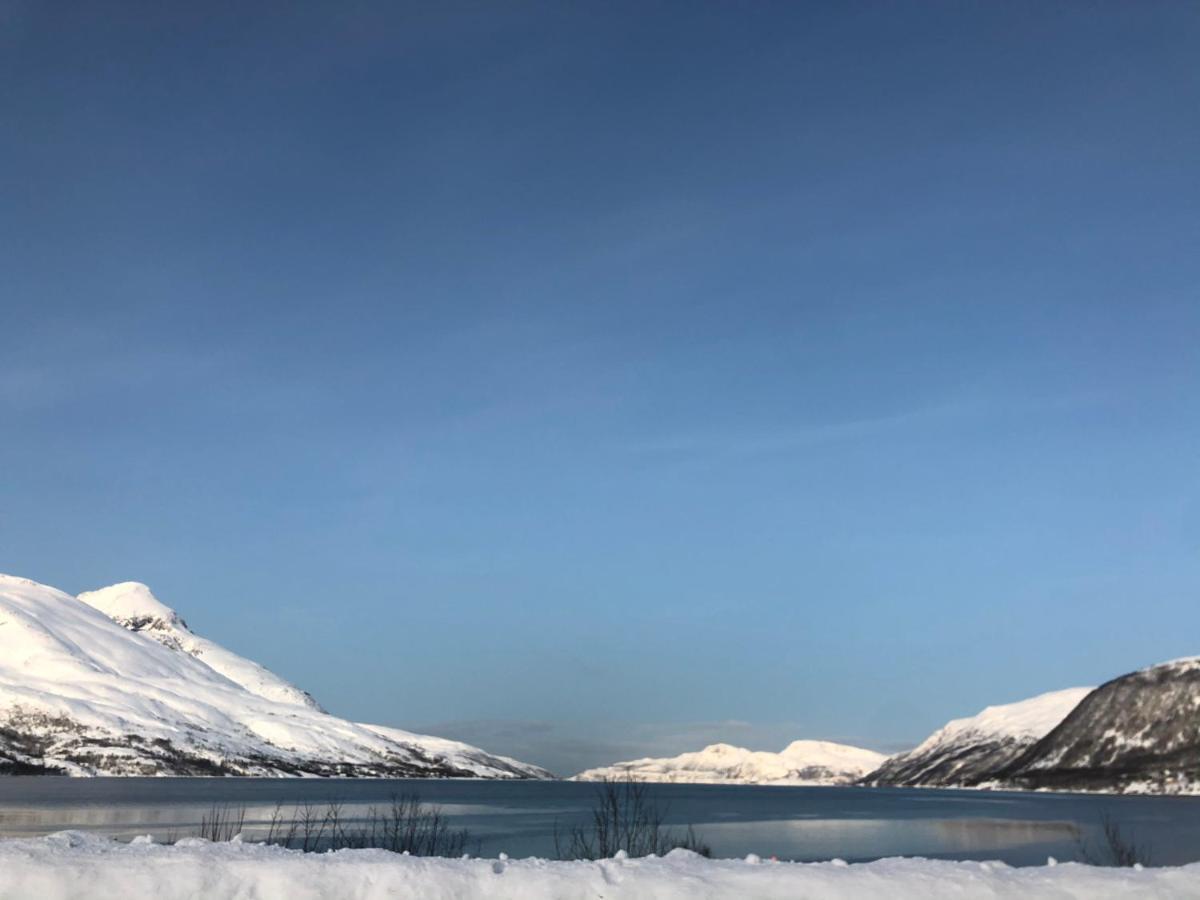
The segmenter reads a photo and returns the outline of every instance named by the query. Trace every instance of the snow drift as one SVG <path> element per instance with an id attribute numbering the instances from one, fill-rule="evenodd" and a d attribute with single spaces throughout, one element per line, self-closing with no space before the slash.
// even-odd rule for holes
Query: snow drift
<path id="1" fill-rule="evenodd" d="M 0 773 L 62 773 L 74 775 L 305 775 L 530 778 L 552 777 L 544 770 L 456 742 L 380 726 L 355 723 L 326 714 L 308 694 L 259 665 L 192 633 L 182 618 L 139 583 L 126 583 L 76 597 L 32 581 L 0 574 Z"/>
<path id="2" fill-rule="evenodd" d="M 0 841 L 0 900 L 63 900 L 85 896 L 93 900 L 171 900 L 200 897 L 288 898 L 294 900 L 409 898 L 427 900 L 552 900 L 646 898 L 685 900 L 700 898 L 824 898 L 828 900 L 933 900 L 968 897 L 1075 900 L 1102 898 L 1193 898 L 1200 895 L 1200 864 L 1178 868 L 1138 869 L 1095 868 L 1072 863 L 1033 868 L 1011 868 L 1001 863 L 891 859 L 862 864 L 829 863 L 773 863 L 750 857 L 744 860 L 707 860 L 680 849 L 660 858 L 564 862 L 541 860 L 411 858 L 373 849 L 314 854 L 243 843 L 212 844 L 193 838 L 167 848 L 140 839 L 127 845 L 72 831 L 38 839 Z"/>

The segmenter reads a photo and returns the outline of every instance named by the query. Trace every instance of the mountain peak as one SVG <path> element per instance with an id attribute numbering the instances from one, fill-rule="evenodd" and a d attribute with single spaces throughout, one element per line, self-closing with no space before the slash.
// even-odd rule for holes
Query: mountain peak
<path id="1" fill-rule="evenodd" d="M 720 755 L 741 754 L 747 752 L 742 748 L 722 742 L 720 742 L 705 746 L 701 752 L 710 755 Z"/>
<path id="2" fill-rule="evenodd" d="M 127 582 L 76 597 L 26 579 L 0 575 L 0 750 L 0 775 L 40 773 L 146 775 L 319 775 L 338 776 L 536 778 L 550 777 L 544 770 L 449 740 L 340 719 L 323 711 L 308 694 L 264 667 L 188 630 L 173 609 L 160 602 L 144 584 Z"/>
<path id="3" fill-rule="evenodd" d="M 1108 681 L 1084 698 L 1074 710 L 998 777 L 1020 788 L 1064 790 L 1114 790 L 1121 792 L 1195 793 L 1200 781 L 1200 736 L 1197 732 L 1197 710 L 1200 706 L 1200 658 L 1186 658 L 1150 666 Z"/>
<path id="4" fill-rule="evenodd" d="M 159 601 L 146 584 L 130 581 L 116 584 L 96 590 L 79 594 L 77 598 L 132 631 L 139 631 L 147 627 L 157 627 L 173 626 L 187 628 L 186 624 L 176 611 Z"/>
<path id="5" fill-rule="evenodd" d="M 125 629 L 151 639 L 169 648 L 195 657 L 220 674 L 255 694 L 278 702 L 298 704 L 320 710 L 320 706 L 311 695 L 258 664 L 192 632 L 175 610 L 161 602 L 144 583 L 130 581 L 80 594 L 78 599 L 100 612 Z"/>
<path id="6" fill-rule="evenodd" d="M 1150 672 L 1158 670 L 1171 670 L 1175 672 L 1180 672 L 1189 671 L 1196 668 L 1200 668 L 1200 656 L 1193 656 L 1189 657 L 1184 657 L 1152 665 L 1140 670 L 1143 672 Z"/>

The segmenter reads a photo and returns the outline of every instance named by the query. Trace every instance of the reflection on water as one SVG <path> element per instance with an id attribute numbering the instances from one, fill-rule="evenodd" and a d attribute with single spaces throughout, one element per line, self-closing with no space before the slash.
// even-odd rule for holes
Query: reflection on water
<path id="1" fill-rule="evenodd" d="M 980 851 L 992 848 L 1012 847 L 1050 841 L 1076 841 L 1080 835 L 1080 829 L 1075 823 L 1059 821 L 1038 821 L 987 819 L 948 819 L 936 821 L 937 834 L 941 841 L 955 851 Z"/>
<path id="2" fill-rule="evenodd" d="M 1065 860 L 1078 857 L 1079 842 L 1094 839 L 1105 812 L 1150 848 L 1157 863 L 1172 864 L 1200 858 L 1200 800 L 1193 798 L 1111 797 L 925 790 L 655 785 L 651 793 L 667 810 L 667 822 L 676 827 L 692 824 L 718 856 L 760 855 L 803 860 L 838 858 L 856 860 L 902 855 L 1001 860 L 1017 865 L 1043 863 L 1049 854 Z M 484 854 L 554 855 L 554 833 L 587 821 L 595 786 L 575 783 L 303 779 L 88 779 L 0 777 L 0 834 L 31 836 L 74 827 L 126 838 L 149 833 L 161 840 L 193 834 L 214 805 L 244 808 L 247 838 L 263 836 L 277 811 L 287 818 L 306 802 L 321 811 L 330 800 L 342 803 L 342 820 L 362 819 L 397 793 L 417 792 L 424 802 L 439 806 L 453 828 L 467 828 Z"/>
<path id="3" fill-rule="evenodd" d="M 1004 857 L 1007 851 L 1026 847 L 1075 846 L 1081 830 L 1075 823 L 1064 821 L 1013 820 L 986 818 L 926 819 L 809 819 L 779 821 L 712 824 L 704 826 L 704 836 L 717 848 L 755 846 L 774 856 L 812 860 L 836 858 L 855 859 L 895 856 L 930 856 L 995 859 Z M 1044 861 L 1047 854 L 1039 850 L 1034 861 Z"/>

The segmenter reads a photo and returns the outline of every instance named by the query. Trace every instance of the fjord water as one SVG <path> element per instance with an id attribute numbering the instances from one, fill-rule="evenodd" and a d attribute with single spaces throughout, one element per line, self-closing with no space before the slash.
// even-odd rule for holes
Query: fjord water
<path id="1" fill-rule="evenodd" d="M 1177 864 L 1200 859 L 1200 798 L 1144 797 L 912 789 L 681 785 L 649 785 L 653 797 L 667 809 L 667 822 L 677 826 L 693 825 L 718 857 L 740 857 L 749 853 L 803 861 L 836 858 L 857 861 L 897 855 L 999 860 L 1015 865 L 1043 864 L 1049 855 L 1065 861 L 1079 857 L 1081 840 L 1095 843 L 1105 814 L 1151 852 L 1155 864 Z M 453 826 L 470 830 L 473 850 L 485 855 L 554 856 L 554 833 L 585 822 L 597 786 L 584 783 L 433 780 L 198 778 L 110 778 L 0 777 L 0 833 L 9 836 L 33 836 L 66 829 L 81 829 L 126 838 L 149 833 L 159 840 L 192 835 L 214 804 L 246 807 L 245 837 L 261 836 L 277 805 L 324 804 L 341 801 L 344 816 L 365 815 L 371 805 L 385 805 L 394 794 L 416 792 L 424 802 L 439 806 Z"/>

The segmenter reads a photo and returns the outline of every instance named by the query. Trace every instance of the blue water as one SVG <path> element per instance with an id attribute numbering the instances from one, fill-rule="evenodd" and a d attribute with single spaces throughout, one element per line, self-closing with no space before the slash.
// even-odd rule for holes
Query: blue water
<path id="1" fill-rule="evenodd" d="M 840 858 L 853 861 L 905 854 L 954 859 L 997 859 L 1016 865 L 1042 864 L 1051 855 L 1061 860 L 1080 858 L 1079 842 L 1096 841 L 1105 814 L 1152 854 L 1154 864 L 1176 864 L 1200 859 L 1200 799 L 933 790 L 675 785 L 652 785 L 652 797 L 667 809 L 666 822 L 678 826 L 692 825 L 717 856 L 738 857 L 751 853 L 801 861 Z M 393 794 L 416 791 L 424 802 L 440 806 L 452 826 L 471 831 L 471 848 L 485 855 L 554 856 L 554 833 L 586 821 L 596 786 L 565 782 L 507 782 L 418 780 L 115 778 L 0 777 L 0 834 L 29 836 L 75 827 L 123 838 L 150 833 L 160 840 L 192 834 L 215 803 L 247 807 L 246 836 L 265 828 L 278 804 L 342 802 L 347 815 L 364 814 L 369 806 L 386 804 Z"/>

